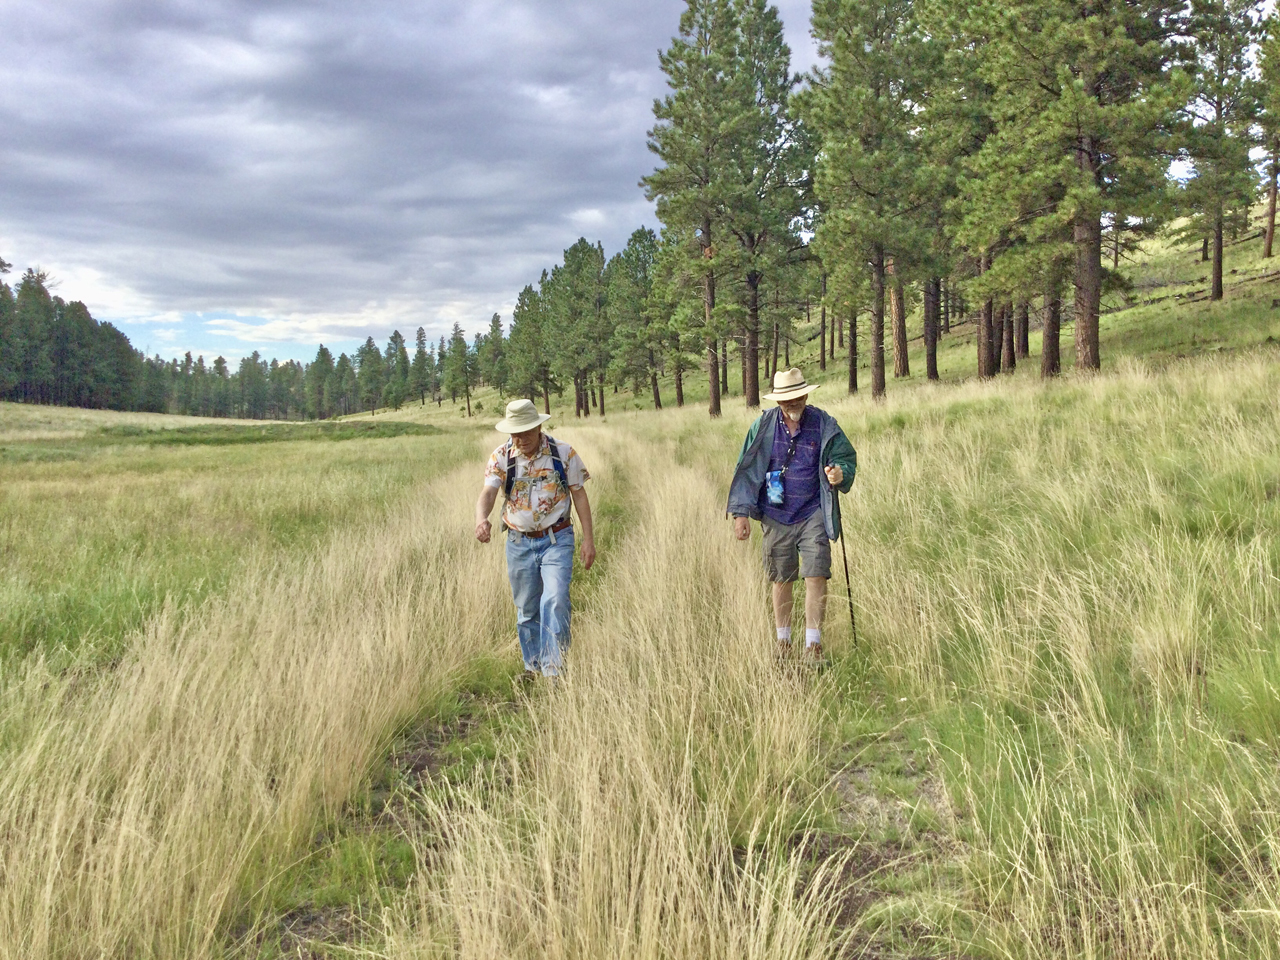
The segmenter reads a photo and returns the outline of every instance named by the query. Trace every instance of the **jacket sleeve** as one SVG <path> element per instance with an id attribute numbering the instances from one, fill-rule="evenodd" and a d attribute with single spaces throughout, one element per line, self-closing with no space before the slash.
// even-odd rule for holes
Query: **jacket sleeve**
<path id="1" fill-rule="evenodd" d="M 837 429 L 837 433 L 831 440 L 828 450 L 828 465 L 836 465 L 841 468 L 843 475 L 842 481 L 838 486 L 840 493 L 848 493 L 855 479 L 857 462 L 855 450 L 842 429 Z"/>
<path id="2" fill-rule="evenodd" d="M 740 481 L 746 465 L 746 458 L 760 430 L 765 415 L 761 414 L 752 424 L 747 433 L 742 446 L 731 483 L 726 513 L 732 516 L 752 516 L 758 491 L 750 491 L 750 503 L 745 499 L 747 492 L 742 489 Z"/>
<path id="3" fill-rule="evenodd" d="M 760 415 L 752 424 L 749 428 L 740 451 L 739 458 L 735 470 L 741 467 L 747 453 L 759 431 L 763 415 Z"/>

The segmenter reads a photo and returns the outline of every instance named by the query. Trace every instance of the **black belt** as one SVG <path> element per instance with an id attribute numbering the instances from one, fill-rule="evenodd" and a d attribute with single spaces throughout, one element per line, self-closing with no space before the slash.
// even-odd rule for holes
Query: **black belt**
<path id="1" fill-rule="evenodd" d="M 571 520 L 567 518 L 558 522 L 548 529 L 539 530 L 530 532 L 517 531 L 512 528 L 508 528 L 513 532 L 529 538 L 538 539 L 545 537 L 549 533 L 559 533 L 567 529 L 571 528 Z"/>

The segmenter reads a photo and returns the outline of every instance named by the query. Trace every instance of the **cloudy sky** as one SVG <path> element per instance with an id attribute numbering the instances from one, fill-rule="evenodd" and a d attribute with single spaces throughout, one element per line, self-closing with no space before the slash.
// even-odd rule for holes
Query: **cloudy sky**
<path id="1" fill-rule="evenodd" d="M 85 301 L 94 316 L 120 325 L 138 347 L 169 357 L 186 351 L 236 358 L 257 349 L 268 357 L 311 359 L 320 341 L 341 350 L 399 327 L 408 337 L 421 324 L 435 340 L 457 320 L 469 331 L 483 328 L 494 311 L 508 318 L 517 293 L 581 234 L 615 252 L 637 226 L 657 224 L 636 182 L 654 166 L 645 144 L 653 99 L 666 90 L 656 59 L 678 26 L 681 0 L 366 0 L 360 4 L 327 0 L 0 0 L 0 255 L 18 270 L 39 265 L 53 276 L 64 299 Z M 807 0 L 779 2 L 797 71 L 812 65 Z"/>

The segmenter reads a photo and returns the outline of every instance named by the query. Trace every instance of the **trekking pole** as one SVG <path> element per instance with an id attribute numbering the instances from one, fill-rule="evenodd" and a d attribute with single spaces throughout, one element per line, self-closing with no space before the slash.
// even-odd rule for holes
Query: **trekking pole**
<path id="1" fill-rule="evenodd" d="M 840 539 L 842 547 L 842 556 L 846 581 L 847 597 L 851 624 L 853 644 L 857 648 L 857 637 L 856 622 L 847 557 L 847 548 L 845 536 L 843 530 L 843 515 L 840 519 Z"/>

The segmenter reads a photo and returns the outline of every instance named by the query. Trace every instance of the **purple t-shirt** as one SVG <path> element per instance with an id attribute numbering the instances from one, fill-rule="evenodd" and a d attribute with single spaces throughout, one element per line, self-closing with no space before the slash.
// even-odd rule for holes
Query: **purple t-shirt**
<path id="1" fill-rule="evenodd" d="M 821 425 L 819 416 L 807 406 L 801 417 L 799 430 L 794 437 L 787 430 L 784 416 L 778 416 L 769 463 L 769 471 L 785 469 L 783 476 L 783 503 L 780 507 L 769 504 L 766 491 L 763 485 L 759 496 L 758 505 L 762 512 L 775 522 L 790 525 L 807 520 L 820 506 L 820 489 Z M 788 457 L 794 440 L 794 451 Z"/>

